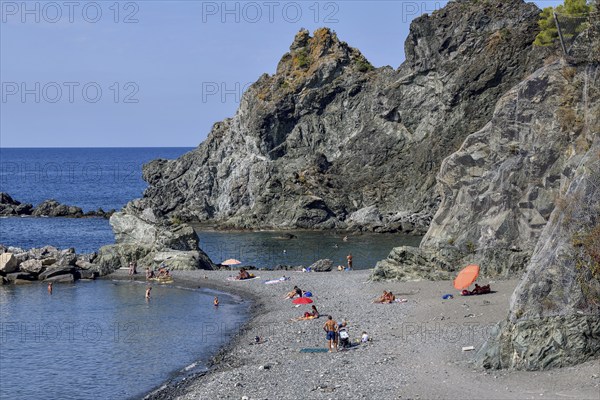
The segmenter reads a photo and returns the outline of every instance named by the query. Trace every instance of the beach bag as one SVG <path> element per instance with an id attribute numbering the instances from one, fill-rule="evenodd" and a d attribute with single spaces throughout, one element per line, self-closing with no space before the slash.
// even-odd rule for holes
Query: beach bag
<path id="1" fill-rule="evenodd" d="M 312 297 L 312 293 L 308 291 L 306 292 L 304 292 L 303 295 L 305 297 Z"/>

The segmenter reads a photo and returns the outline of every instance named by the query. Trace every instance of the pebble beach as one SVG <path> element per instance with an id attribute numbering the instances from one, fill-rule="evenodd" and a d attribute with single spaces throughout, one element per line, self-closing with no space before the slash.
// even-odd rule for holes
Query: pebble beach
<path id="1" fill-rule="evenodd" d="M 208 372 L 176 381 L 166 383 L 147 395 L 146 399 L 345 399 L 353 398 L 408 399 L 488 398 L 501 399 L 598 399 L 600 391 L 600 361 L 592 361 L 573 367 L 537 372 L 476 369 L 471 362 L 473 355 L 482 345 L 493 326 L 507 315 L 510 297 L 518 280 L 490 280 L 493 293 L 479 296 L 460 297 L 450 281 L 392 282 L 369 282 L 370 270 L 344 272 L 252 271 L 261 278 L 245 281 L 228 281 L 227 277 L 234 275 L 234 271 L 174 271 L 175 285 L 210 288 L 237 294 L 253 304 L 249 322 L 213 359 Z M 353 347 L 333 353 L 321 352 L 304 353 L 302 349 L 327 349 L 327 343 L 323 329 L 328 314 L 338 322 L 347 321 Z M 293 321 L 311 308 L 309 304 L 297 306 L 283 298 L 295 285 L 314 294 L 312 298 L 321 315 L 317 320 Z M 372 303 L 385 290 L 392 291 L 397 298 L 407 301 L 391 304 Z M 291 278 L 281 283 L 268 285 L 263 282 L 285 276 Z M 371 340 L 363 345 L 357 343 L 363 331 L 367 332 Z M 125 271 L 119 271 L 108 278 L 124 278 Z M 454 299 L 442 300 L 443 294 L 454 294 Z M 262 340 L 259 344 L 254 344 L 257 336 Z"/>

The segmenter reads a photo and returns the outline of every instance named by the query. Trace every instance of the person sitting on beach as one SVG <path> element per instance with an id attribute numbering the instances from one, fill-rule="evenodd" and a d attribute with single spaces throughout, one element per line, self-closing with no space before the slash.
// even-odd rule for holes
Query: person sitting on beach
<path id="1" fill-rule="evenodd" d="M 392 292 L 388 292 L 384 290 L 383 294 L 377 299 L 373 302 L 376 303 L 382 303 L 387 304 L 392 303 L 395 301 L 395 297 Z"/>
<path id="2" fill-rule="evenodd" d="M 307 318 L 314 319 L 312 318 L 317 318 L 319 317 L 319 313 L 315 305 L 312 305 L 312 312 L 305 312 L 304 317 Z"/>
<path id="3" fill-rule="evenodd" d="M 293 321 L 299 321 L 310 320 L 319 318 L 320 315 L 315 305 L 313 305 L 312 308 L 312 312 L 305 312 L 303 316 L 290 319 Z"/>
<path id="4" fill-rule="evenodd" d="M 386 290 L 384 290 L 382 295 L 372 302 L 375 303 L 382 303 L 387 299 L 388 293 Z"/>
<path id="5" fill-rule="evenodd" d="M 238 275 L 238 279 L 241 280 L 247 279 L 251 278 L 251 276 L 245 268 L 241 268 Z"/>
<path id="6" fill-rule="evenodd" d="M 293 290 L 286 295 L 285 299 L 291 299 L 295 297 L 295 296 L 302 297 L 303 295 L 303 291 L 296 286 L 294 286 Z"/>
<path id="7" fill-rule="evenodd" d="M 464 296 L 469 296 L 473 294 L 474 293 L 466 289 L 464 289 L 463 291 L 462 289 L 461 295 Z"/>
<path id="8" fill-rule="evenodd" d="M 368 335 L 366 331 L 363 331 L 362 334 L 360 342 L 362 343 L 366 343 L 370 340 Z"/>

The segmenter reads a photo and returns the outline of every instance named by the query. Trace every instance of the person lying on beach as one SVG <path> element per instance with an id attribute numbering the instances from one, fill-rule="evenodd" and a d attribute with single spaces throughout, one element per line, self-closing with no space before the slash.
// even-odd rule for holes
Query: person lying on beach
<path id="1" fill-rule="evenodd" d="M 287 294 L 285 298 L 283 299 L 291 299 L 295 297 L 295 296 L 302 297 L 303 295 L 303 291 L 296 286 L 294 286 L 293 290 Z"/>
<path id="2" fill-rule="evenodd" d="M 388 292 L 384 290 L 383 294 L 377 299 L 373 302 L 376 303 L 389 304 L 394 302 L 395 301 L 395 297 L 391 291 L 389 292 Z"/>
<path id="3" fill-rule="evenodd" d="M 461 292 L 461 295 L 464 296 L 476 295 L 487 294 L 491 293 L 491 289 L 489 283 L 488 285 L 480 286 L 477 284 L 475 284 L 475 287 L 473 291 L 466 290 L 466 289 Z"/>
<path id="4" fill-rule="evenodd" d="M 312 305 L 312 312 L 305 312 L 303 316 L 301 317 L 293 318 L 292 321 L 310 320 L 319 318 L 320 315 L 315 305 Z"/>

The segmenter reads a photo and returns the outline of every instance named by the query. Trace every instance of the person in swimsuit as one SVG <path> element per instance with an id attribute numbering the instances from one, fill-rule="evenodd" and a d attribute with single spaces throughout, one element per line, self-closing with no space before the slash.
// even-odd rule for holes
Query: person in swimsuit
<path id="1" fill-rule="evenodd" d="M 351 252 L 349 255 L 348 253 L 347 260 L 347 265 L 349 270 L 353 269 L 352 268 L 352 257 Z"/>
<path id="2" fill-rule="evenodd" d="M 48 282 L 48 287 L 47 289 L 49 294 L 52 295 L 53 288 L 53 284 L 51 281 L 49 284 Z"/>
<path id="3" fill-rule="evenodd" d="M 145 294 L 145 298 L 147 301 L 150 300 L 150 295 L 152 287 L 148 287 Z"/>
<path id="4" fill-rule="evenodd" d="M 326 339 L 328 340 L 329 352 L 337 351 L 337 346 L 334 345 L 337 343 L 336 336 L 338 325 L 335 321 L 330 314 L 327 321 L 324 325 L 323 328 L 326 333 Z"/>
<path id="5" fill-rule="evenodd" d="M 219 300 L 217 296 L 215 296 L 214 299 L 213 304 L 215 307 L 219 306 Z"/>

